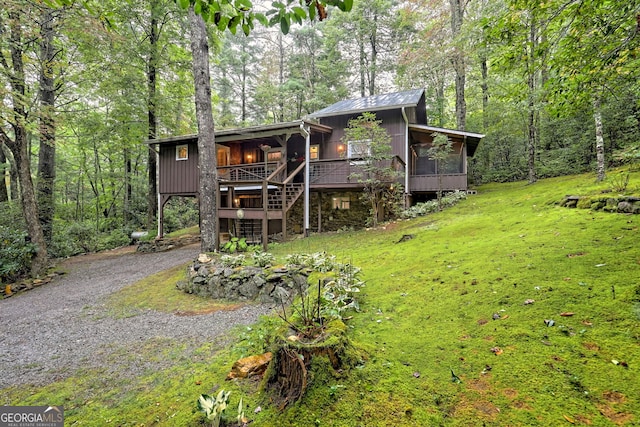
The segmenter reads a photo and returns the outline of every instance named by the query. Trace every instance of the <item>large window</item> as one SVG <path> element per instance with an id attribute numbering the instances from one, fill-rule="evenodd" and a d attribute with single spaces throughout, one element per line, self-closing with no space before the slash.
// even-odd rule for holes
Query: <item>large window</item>
<path id="1" fill-rule="evenodd" d="M 371 141 L 369 140 L 363 140 L 359 141 L 349 141 L 347 151 L 347 158 L 363 158 L 367 157 L 371 155 L 371 145 L 370 147 Z"/>

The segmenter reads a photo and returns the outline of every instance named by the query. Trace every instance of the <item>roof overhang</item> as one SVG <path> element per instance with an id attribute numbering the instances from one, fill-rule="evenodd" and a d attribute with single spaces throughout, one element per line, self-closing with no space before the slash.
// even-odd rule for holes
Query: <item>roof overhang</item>
<path id="1" fill-rule="evenodd" d="M 301 127 L 307 128 L 313 133 L 321 133 L 330 134 L 333 130 L 331 127 L 319 124 L 313 121 L 305 120 L 298 120 L 296 121 L 271 124 L 231 129 L 215 130 L 215 143 L 234 142 L 272 137 L 276 136 L 302 134 Z M 198 134 L 190 134 L 188 135 L 178 136 L 159 139 L 145 140 L 144 144 L 172 144 L 187 143 L 195 141 L 197 142 Z"/>
<path id="2" fill-rule="evenodd" d="M 473 156 L 481 140 L 486 135 L 481 134 L 457 130 L 436 127 L 425 125 L 409 124 L 409 130 L 422 133 L 427 133 L 432 134 L 437 132 L 448 136 L 462 138 L 467 146 L 467 155 L 471 157 Z"/>

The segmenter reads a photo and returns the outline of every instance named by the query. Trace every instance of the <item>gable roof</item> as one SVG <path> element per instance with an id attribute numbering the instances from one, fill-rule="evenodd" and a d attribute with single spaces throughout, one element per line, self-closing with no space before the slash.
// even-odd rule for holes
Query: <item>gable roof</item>
<path id="1" fill-rule="evenodd" d="M 347 114 L 354 114 L 358 113 L 402 108 L 403 107 L 416 107 L 424 93 L 424 89 L 414 89 L 405 91 L 346 100 L 340 101 L 308 115 L 309 118 L 317 118 Z"/>

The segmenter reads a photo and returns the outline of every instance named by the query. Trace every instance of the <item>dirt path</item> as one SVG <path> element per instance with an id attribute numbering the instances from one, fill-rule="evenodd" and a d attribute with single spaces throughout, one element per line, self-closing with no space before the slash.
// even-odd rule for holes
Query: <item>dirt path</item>
<path id="1" fill-rule="evenodd" d="M 192 245 L 166 252 L 144 254 L 126 250 L 97 255 L 75 257 L 61 265 L 68 273 L 55 279 L 52 283 L 0 301 L 0 388 L 22 384 L 45 384 L 72 374 L 79 369 L 104 368 L 105 363 L 114 363 L 118 354 L 128 354 L 138 348 L 153 346 L 164 348 L 184 344 L 187 353 L 204 343 L 220 337 L 232 326 L 252 323 L 269 310 L 267 306 L 247 306 L 234 311 L 223 311 L 192 317 L 179 316 L 147 310 L 129 318 L 114 318 L 109 315 L 105 302 L 110 294 L 147 276 L 189 261 L 197 257 L 199 246 Z M 132 375 L 149 367 L 147 362 L 127 356 L 125 370 Z"/>

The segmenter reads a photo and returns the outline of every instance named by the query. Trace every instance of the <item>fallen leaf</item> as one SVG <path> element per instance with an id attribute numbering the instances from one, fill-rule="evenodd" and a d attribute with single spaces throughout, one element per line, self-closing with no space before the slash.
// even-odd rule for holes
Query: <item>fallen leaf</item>
<path id="1" fill-rule="evenodd" d="M 563 312 L 559 314 L 561 315 L 559 316 L 569 317 L 574 315 L 574 313 L 572 312 Z"/>
<path id="2" fill-rule="evenodd" d="M 503 353 L 503 350 L 501 348 L 497 347 L 492 347 L 491 350 L 495 355 L 499 355 Z"/>
<path id="3" fill-rule="evenodd" d="M 566 419 L 565 420 L 572 424 L 575 424 L 575 420 L 574 420 L 570 417 L 566 415 L 564 415 L 562 416 Z"/>

